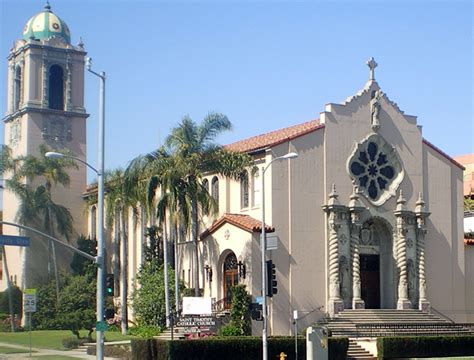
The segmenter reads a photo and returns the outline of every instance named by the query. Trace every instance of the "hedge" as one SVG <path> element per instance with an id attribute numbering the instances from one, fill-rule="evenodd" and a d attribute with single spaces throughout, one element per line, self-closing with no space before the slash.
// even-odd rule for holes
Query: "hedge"
<path id="1" fill-rule="evenodd" d="M 396 358 L 423 357 L 462 356 L 474 355 L 474 336 L 419 336 L 415 337 L 386 337 L 377 339 L 378 359 Z"/>
<path id="2" fill-rule="evenodd" d="M 181 340 L 165 341 L 153 339 L 133 339 L 131 344 L 132 346 L 132 359 L 141 360 L 188 360 L 221 359 L 229 360 L 260 359 L 262 352 L 262 342 L 261 338 L 255 337 L 227 337 L 225 338 L 210 338 L 195 340 Z M 287 360 L 295 360 L 294 347 L 294 337 L 271 337 L 268 341 L 268 359 L 276 359 L 281 352 L 287 353 Z M 346 359 L 348 344 L 348 338 L 329 338 L 329 359 L 334 360 Z M 298 355 L 299 359 L 306 359 L 306 340 L 303 338 L 298 338 Z"/>

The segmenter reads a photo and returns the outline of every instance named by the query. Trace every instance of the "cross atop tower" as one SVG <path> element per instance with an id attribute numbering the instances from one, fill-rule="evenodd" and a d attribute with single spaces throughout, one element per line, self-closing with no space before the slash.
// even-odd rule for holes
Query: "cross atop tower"
<path id="1" fill-rule="evenodd" d="M 368 66 L 370 70 L 369 80 L 375 80 L 374 71 L 375 69 L 378 65 L 373 57 L 371 57 L 366 63 Z"/>

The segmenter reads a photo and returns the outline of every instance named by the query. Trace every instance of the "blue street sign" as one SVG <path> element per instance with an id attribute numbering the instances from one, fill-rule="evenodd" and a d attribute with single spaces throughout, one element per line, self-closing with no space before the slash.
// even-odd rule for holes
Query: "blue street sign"
<path id="1" fill-rule="evenodd" d="M 0 245 L 5 245 L 18 246 L 29 247 L 30 245 L 30 238 L 28 237 L 22 236 L 4 235 L 0 235 Z"/>
<path id="2" fill-rule="evenodd" d="M 263 297 L 261 296 L 257 296 L 256 299 L 256 303 L 262 305 L 263 303 Z"/>

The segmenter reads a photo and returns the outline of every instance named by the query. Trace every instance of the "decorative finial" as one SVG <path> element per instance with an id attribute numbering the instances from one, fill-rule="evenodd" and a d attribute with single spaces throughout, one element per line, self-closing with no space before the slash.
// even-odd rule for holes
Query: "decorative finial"
<path id="1" fill-rule="evenodd" d="M 396 210 L 399 211 L 405 211 L 406 209 L 406 200 L 403 196 L 403 193 L 401 189 L 400 188 L 399 195 L 399 196 L 397 200 L 397 206 Z"/>
<path id="2" fill-rule="evenodd" d="M 425 203 L 423 199 L 423 195 L 422 192 L 419 192 L 419 196 L 417 201 L 416 203 L 415 212 L 418 213 L 422 213 L 424 211 Z"/>
<path id="3" fill-rule="evenodd" d="M 350 196 L 349 206 L 350 208 L 361 207 L 360 200 L 359 202 L 359 197 L 358 193 L 359 193 L 358 187 L 354 182 L 353 184 L 353 191 L 351 195 Z"/>
<path id="4" fill-rule="evenodd" d="M 82 37 L 80 37 L 78 45 L 78 47 L 83 48 L 84 47 L 84 43 Z"/>
<path id="5" fill-rule="evenodd" d="M 49 1 L 50 0 L 46 0 L 46 5 L 45 3 L 44 9 L 47 11 L 51 11 L 51 7 Z"/>
<path id="6" fill-rule="evenodd" d="M 371 57 L 366 63 L 368 66 L 370 70 L 369 80 L 375 80 L 374 70 L 378 65 L 373 57 Z"/>
<path id="7" fill-rule="evenodd" d="M 339 205 L 338 195 L 336 191 L 336 187 L 335 184 L 332 184 L 332 187 L 331 192 L 329 195 L 329 200 L 328 204 L 331 205 Z"/>

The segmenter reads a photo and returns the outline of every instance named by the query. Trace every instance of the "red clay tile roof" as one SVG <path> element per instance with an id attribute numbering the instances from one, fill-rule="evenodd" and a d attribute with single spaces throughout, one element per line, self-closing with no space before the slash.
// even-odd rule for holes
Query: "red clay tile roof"
<path id="1" fill-rule="evenodd" d="M 278 130 L 255 136 L 250 138 L 235 142 L 225 146 L 229 150 L 240 152 L 253 152 L 265 149 L 296 138 L 324 127 L 324 124 L 320 124 L 319 119 L 299 124 Z"/>
<path id="2" fill-rule="evenodd" d="M 227 223 L 231 224 L 244 230 L 250 232 L 261 232 L 261 221 L 258 220 L 248 215 L 226 213 L 222 217 L 217 220 L 206 230 L 200 235 L 200 238 L 203 239 L 214 232 L 223 225 Z M 265 227 L 266 232 L 274 232 L 274 228 L 267 225 Z"/>

